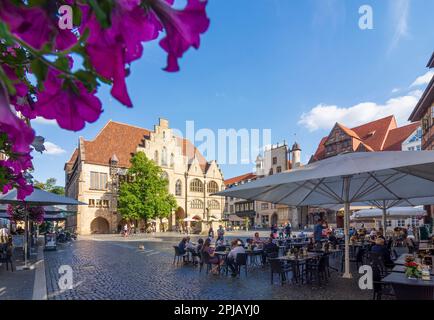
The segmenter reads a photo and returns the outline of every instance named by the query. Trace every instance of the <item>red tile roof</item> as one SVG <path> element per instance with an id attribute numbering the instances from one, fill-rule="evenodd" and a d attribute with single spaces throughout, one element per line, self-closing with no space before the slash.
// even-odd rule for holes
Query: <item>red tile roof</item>
<path id="1" fill-rule="evenodd" d="M 150 135 L 150 130 L 112 121 L 109 121 L 92 141 L 84 141 L 84 153 L 84 159 L 86 163 L 105 165 L 109 165 L 110 159 L 115 153 L 119 160 L 118 165 L 121 167 L 130 167 L 130 157 L 136 152 L 136 148 L 141 144 L 144 139 Z"/>
<path id="2" fill-rule="evenodd" d="M 412 132 L 419 126 L 418 122 L 397 129 L 396 118 L 392 115 L 387 117 L 380 119 L 349 129 L 341 124 L 335 124 L 348 135 L 353 138 L 353 147 L 355 151 L 362 146 L 369 151 L 384 151 L 401 150 L 401 145 L 403 141 L 409 137 Z M 318 147 L 311 160 L 312 161 L 317 161 L 325 158 L 325 144 L 330 136 L 327 136 L 322 138 Z"/>
<path id="3" fill-rule="evenodd" d="M 233 185 L 233 184 L 248 180 L 252 180 L 256 178 L 257 177 L 256 174 L 252 173 L 248 173 L 228 179 L 224 181 L 224 182 L 226 186 Z"/>
<path id="4" fill-rule="evenodd" d="M 109 121 L 92 141 L 83 141 L 82 157 L 86 163 L 104 165 L 108 165 L 111 157 L 115 154 L 119 161 L 118 163 L 120 167 L 129 168 L 131 156 L 136 152 L 137 147 L 143 143 L 143 140 L 149 139 L 151 132 L 150 130 L 130 125 L 112 121 Z M 182 148 L 182 154 L 187 157 L 191 161 L 195 156 L 203 170 L 206 170 L 208 164 L 206 160 L 198 150 L 189 140 L 177 137 L 178 141 L 178 145 Z M 78 155 L 78 149 L 76 149 L 67 164 L 74 162 Z"/>
<path id="5" fill-rule="evenodd" d="M 383 149 L 385 150 L 383 151 L 401 151 L 402 149 L 402 143 L 414 132 L 415 132 L 420 125 L 420 122 L 416 122 L 402 127 L 391 130 L 390 131 Z"/>

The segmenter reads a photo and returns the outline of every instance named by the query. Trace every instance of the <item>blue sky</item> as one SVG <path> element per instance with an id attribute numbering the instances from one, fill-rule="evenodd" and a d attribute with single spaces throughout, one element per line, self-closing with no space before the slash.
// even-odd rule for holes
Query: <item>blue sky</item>
<path id="1" fill-rule="evenodd" d="M 184 130 L 186 120 L 194 120 L 196 129 L 208 128 L 216 132 L 220 129 L 272 129 L 272 143 L 287 141 L 292 144 L 295 138 L 302 147 L 302 160 L 306 162 L 315 150 L 320 140 L 336 121 L 351 126 L 395 113 L 400 124 L 404 124 L 431 75 L 425 67 L 434 49 L 434 0 L 308 0 L 299 1 L 285 0 L 209 0 L 208 11 L 211 22 L 210 30 L 202 37 L 200 50 L 189 50 L 180 62 L 181 72 L 173 74 L 162 71 L 166 57 L 157 42 L 146 44 L 143 57 L 132 65 L 132 73 L 126 82 L 135 108 L 127 109 L 111 98 L 107 87 L 100 87 L 99 94 L 104 110 L 99 120 L 79 132 L 67 132 L 48 122 L 34 121 L 33 125 L 39 135 L 43 135 L 48 143 L 49 152 L 42 155 L 34 154 L 35 178 L 39 180 L 55 177 L 60 185 L 64 183 L 63 165 L 77 145 L 79 135 L 91 140 L 109 119 L 152 129 L 159 117 L 168 118 L 172 127 Z M 373 8 L 374 30 L 362 30 L 358 27 L 359 7 L 366 4 Z M 253 164 L 221 165 L 225 179 L 252 170 Z"/>

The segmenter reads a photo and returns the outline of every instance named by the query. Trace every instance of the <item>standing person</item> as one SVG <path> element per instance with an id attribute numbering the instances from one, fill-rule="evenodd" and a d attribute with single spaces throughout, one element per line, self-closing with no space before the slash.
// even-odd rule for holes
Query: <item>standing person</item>
<path id="1" fill-rule="evenodd" d="M 212 241 L 214 238 L 214 231 L 212 227 L 212 225 L 209 229 L 208 234 L 208 239 L 209 237 Z"/>
<path id="2" fill-rule="evenodd" d="M 286 238 L 290 238 L 291 236 L 291 229 L 292 227 L 290 222 L 288 222 L 285 228 Z"/>
<path id="3" fill-rule="evenodd" d="M 128 226 L 126 223 L 124 226 L 123 232 L 124 230 L 124 237 L 127 237 L 128 235 Z"/>
<path id="4" fill-rule="evenodd" d="M 2 245 L 6 245 L 8 243 L 9 237 L 9 230 L 6 225 L 3 225 L 1 229 L 0 230 L 0 244 Z"/>
<path id="5" fill-rule="evenodd" d="M 225 231 L 222 225 L 220 225 L 217 231 L 217 236 L 218 234 L 217 240 L 219 240 L 223 242 L 224 240 L 224 235 Z"/>
<path id="6" fill-rule="evenodd" d="M 132 234 L 136 233 L 135 232 L 135 227 L 134 223 L 131 223 L 130 228 L 131 235 Z"/>
<path id="7" fill-rule="evenodd" d="M 314 236 L 315 244 L 317 248 L 321 248 L 322 233 L 323 229 L 328 228 L 327 222 L 323 221 L 322 219 L 318 219 L 317 223 L 314 228 Z"/>

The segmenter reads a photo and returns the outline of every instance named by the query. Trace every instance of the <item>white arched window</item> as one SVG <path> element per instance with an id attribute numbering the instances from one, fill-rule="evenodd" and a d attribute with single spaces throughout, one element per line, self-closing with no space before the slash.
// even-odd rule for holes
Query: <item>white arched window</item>
<path id="1" fill-rule="evenodd" d="M 168 162 L 167 164 L 167 151 L 166 147 L 163 147 L 162 151 L 161 160 L 161 165 L 163 166 L 167 166 Z"/>
<path id="2" fill-rule="evenodd" d="M 207 189 L 208 193 L 216 193 L 220 190 L 217 189 L 219 189 L 218 184 L 214 181 L 210 181 L 207 186 Z"/>
<path id="3" fill-rule="evenodd" d="M 198 179 L 195 179 L 190 182 L 190 191 L 193 192 L 204 192 L 204 186 L 202 182 Z"/>
<path id="4" fill-rule="evenodd" d="M 196 199 L 192 200 L 191 204 L 191 208 L 194 209 L 203 209 L 203 201 L 199 199 Z"/>
<path id="5" fill-rule="evenodd" d="M 208 203 L 208 209 L 220 209 L 220 203 L 216 200 L 209 200 Z"/>
<path id="6" fill-rule="evenodd" d="M 182 182 L 179 178 L 176 182 L 175 187 L 175 195 L 178 196 L 182 196 Z"/>

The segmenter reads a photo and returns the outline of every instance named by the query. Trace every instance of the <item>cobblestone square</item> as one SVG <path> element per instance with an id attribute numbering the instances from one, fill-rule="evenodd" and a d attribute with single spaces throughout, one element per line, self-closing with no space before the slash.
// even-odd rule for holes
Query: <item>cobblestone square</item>
<path id="1" fill-rule="evenodd" d="M 70 244 L 60 246 L 57 251 L 45 251 L 45 264 L 48 299 L 111 299 L 115 300 L 134 299 L 214 300 L 275 299 L 293 300 L 304 299 L 370 299 L 372 292 L 359 290 L 357 283 L 357 273 L 352 281 L 343 279 L 338 273 L 333 273 L 330 281 L 321 288 L 310 285 L 281 284 L 277 281 L 271 286 L 269 266 L 265 268 L 259 267 L 248 271 L 247 279 L 243 273 L 240 278 L 231 278 L 231 276 L 206 274 L 205 269 L 200 273 L 198 267 L 187 265 L 173 265 L 173 246 L 179 242 L 179 237 L 165 237 L 149 239 L 122 238 L 117 235 L 83 238 Z M 73 290 L 59 290 L 59 269 L 60 265 L 71 265 L 73 272 Z M 144 245 L 144 250 L 139 249 L 139 245 Z"/>

